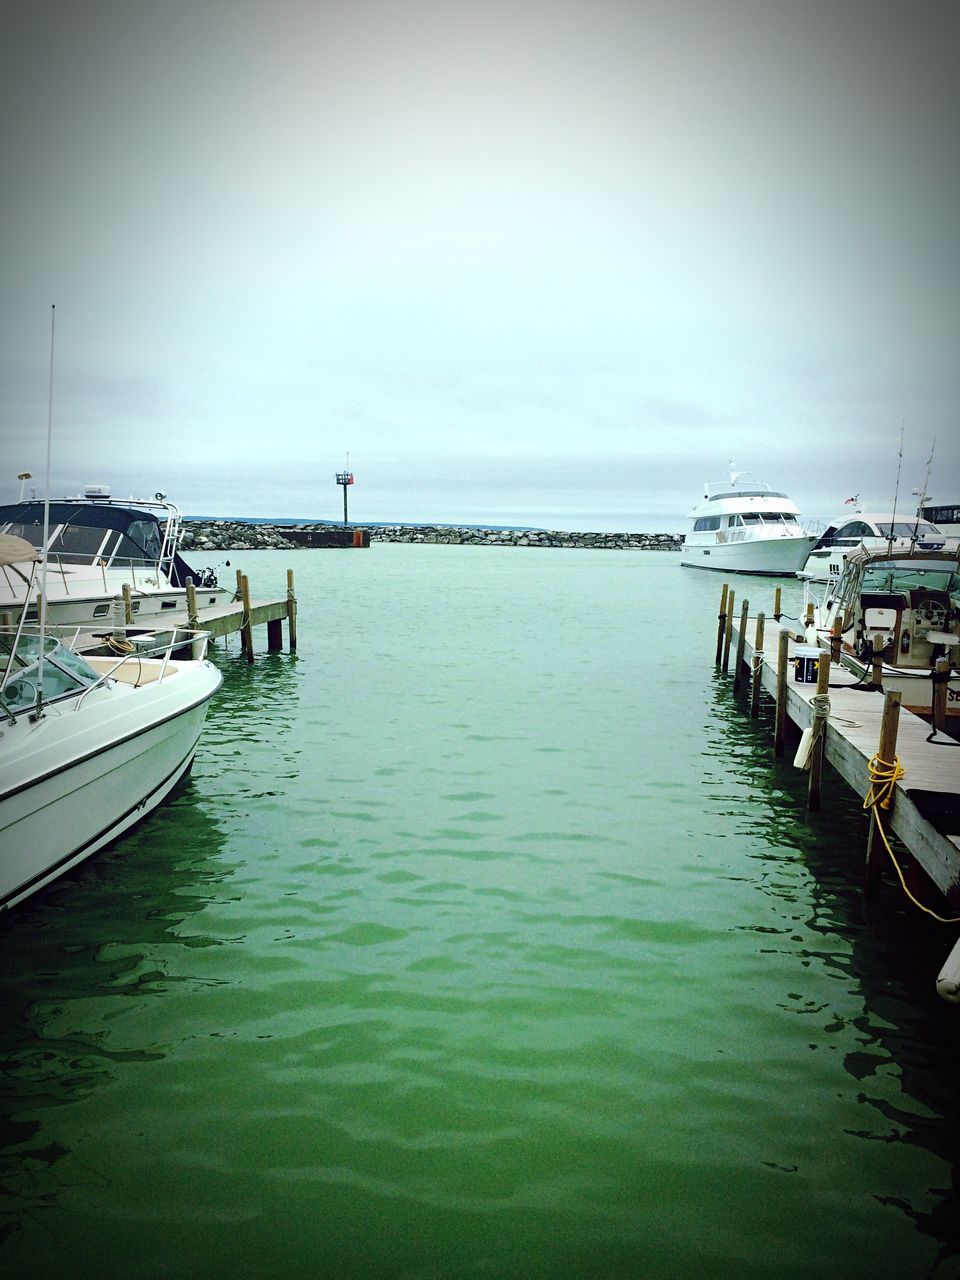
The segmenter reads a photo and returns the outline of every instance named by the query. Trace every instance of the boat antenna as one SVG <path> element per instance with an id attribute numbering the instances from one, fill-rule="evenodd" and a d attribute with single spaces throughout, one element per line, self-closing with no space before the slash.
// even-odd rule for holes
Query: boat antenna
<path id="1" fill-rule="evenodd" d="M 49 387 L 48 385 L 48 417 L 47 434 L 42 552 L 39 609 L 39 624 L 40 634 L 36 713 L 38 717 L 42 714 L 44 662 L 44 645 L 47 615 L 47 570 L 50 517 L 50 484 L 52 441 L 54 355 L 55 339 L 55 304 L 51 304 L 51 311 Z"/>
<path id="2" fill-rule="evenodd" d="M 912 491 L 918 498 L 915 523 L 912 537 L 913 541 L 917 541 L 919 534 L 919 526 L 922 516 L 922 508 L 928 497 L 927 487 L 929 484 L 936 441 L 936 437 L 934 435 L 927 464 L 925 478 L 921 489 Z"/>
<path id="3" fill-rule="evenodd" d="M 888 539 L 887 555 L 892 554 L 898 497 L 902 466 L 904 434 L 904 423 L 902 420 L 901 425 L 900 442 L 898 456 L 898 465 L 890 528 Z"/>

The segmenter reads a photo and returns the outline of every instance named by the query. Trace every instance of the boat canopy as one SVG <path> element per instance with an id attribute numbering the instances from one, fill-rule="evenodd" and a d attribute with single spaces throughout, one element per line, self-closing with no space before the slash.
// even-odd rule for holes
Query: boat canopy
<path id="1" fill-rule="evenodd" d="M 36 562 L 39 558 L 38 551 L 32 544 L 21 537 L 6 533 L 0 533 L 0 566 L 6 566 L 18 564 Z"/>

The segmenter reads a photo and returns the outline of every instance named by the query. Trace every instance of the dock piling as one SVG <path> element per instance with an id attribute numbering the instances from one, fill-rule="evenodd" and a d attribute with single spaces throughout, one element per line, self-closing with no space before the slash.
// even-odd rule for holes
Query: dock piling
<path id="1" fill-rule="evenodd" d="M 901 699 L 900 691 L 890 690 L 885 696 L 878 749 L 870 764 L 892 769 L 895 763 Z M 867 840 L 863 887 L 864 897 L 875 898 L 880 890 L 882 866 L 876 847 L 879 838 L 875 805 L 870 805 L 870 824 Z M 891 786 L 890 793 L 883 806 L 888 809 L 893 806 L 895 792 Z"/>
<path id="2" fill-rule="evenodd" d="M 818 662 L 817 692 L 811 703 L 812 717 L 812 739 L 811 743 L 807 806 L 809 811 L 815 812 L 820 810 L 822 776 L 825 748 L 826 726 L 829 715 L 829 681 L 831 661 L 827 651 L 821 651 Z"/>
<path id="3" fill-rule="evenodd" d="M 729 668 L 729 659 L 733 625 L 733 615 L 735 592 L 730 589 L 727 599 L 727 612 L 724 631 L 724 640 L 722 662 L 722 673 L 727 675 Z"/>
<path id="4" fill-rule="evenodd" d="M 722 588 L 718 621 L 716 653 L 716 666 L 718 670 L 721 666 L 724 636 L 725 631 L 728 584 L 724 583 Z"/>
<path id="5" fill-rule="evenodd" d="M 297 647 L 297 602 L 294 590 L 294 573 L 292 569 L 287 569 L 287 610 L 289 641 L 289 647 L 291 651 L 295 651 Z"/>
<path id="6" fill-rule="evenodd" d="M 752 659 L 751 708 L 751 717 L 755 719 L 759 717 L 759 702 L 762 683 L 762 672 L 764 635 L 765 615 L 761 611 L 757 616 L 756 621 L 754 648 Z"/>
<path id="7" fill-rule="evenodd" d="M 133 623 L 132 591 L 129 583 L 122 583 L 122 595 L 124 611 L 125 625 L 130 627 Z"/>
<path id="8" fill-rule="evenodd" d="M 247 575 L 241 573 L 240 578 L 241 597 L 243 608 L 243 621 L 241 632 L 243 651 L 249 664 L 253 663 L 254 659 L 249 582 Z"/>
<path id="9" fill-rule="evenodd" d="M 188 624 L 191 629 L 196 630 L 200 629 L 199 619 L 197 607 L 196 590 L 194 582 L 192 578 L 187 579 L 186 589 Z"/>
<path id="10" fill-rule="evenodd" d="M 734 673 L 734 681 L 733 685 L 734 691 L 739 691 L 741 685 L 742 671 L 745 649 L 747 624 L 749 608 L 749 601 L 744 599 L 741 609 L 740 623 L 738 633 Z"/>
<path id="11" fill-rule="evenodd" d="M 789 662 L 789 649 L 790 633 L 784 629 L 779 632 L 778 645 L 774 743 L 775 756 L 782 757 L 785 750 L 787 711 L 787 677 Z"/>
<path id="12" fill-rule="evenodd" d="M 932 708 L 932 722 L 934 730 L 941 732 L 945 729 L 947 700 L 947 689 L 951 671 L 951 663 L 949 658 L 941 657 L 936 662 L 933 677 Z"/>

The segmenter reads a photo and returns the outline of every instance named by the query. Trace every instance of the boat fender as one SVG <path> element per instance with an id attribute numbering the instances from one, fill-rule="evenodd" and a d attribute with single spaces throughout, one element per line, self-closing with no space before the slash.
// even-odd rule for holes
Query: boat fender
<path id="1" fill-rule="evenodd" d="M 813 727 L 808 727 L 803 730 L 794 759 L 794 766 L 801 769 L 809 768 L 811 751 L 813 742 Z"/>
<path id="2" fill-rule="evenodd" d="M 818 640 L 817 629 L 815 625 L 811 624 L 804 629 L 804 643 L 812 645 L 816 645 Z"/>
<path id="3" fill-rule="evenodd" d="M 937 991 L 942 998 L 952 1003 L 960 1003 L 960 939 L 958 939 L 946 960 L 937 978 Z"/>

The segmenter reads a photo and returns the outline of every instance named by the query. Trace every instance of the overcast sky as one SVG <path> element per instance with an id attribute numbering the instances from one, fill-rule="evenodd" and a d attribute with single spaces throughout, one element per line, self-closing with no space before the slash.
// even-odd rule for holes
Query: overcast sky
<path id="1" fill-rule="evenodd" d="M 933 440 L 932 494 L 960 501 L 960 109 L 960 6 L 953 0 L 575 0 L 445 3 L 201 0 L 4 0 L 0 69 L 3 254 L 0 302 L 0 501 L 17 497 L 21 469 L 43 481 L 47 427 L 51 304 L 56 304 L 52 496 L 107 482 L 118 496 L 163 490 L 189 514 L 339 516 L 343 502 L 333 476 L 350 459 L 350 518 L 542 524 L 571 529 L 677 529 L 704 481 L 724 477 L 728 460 L 790 493 L 809 517 L 829 517 L 853 493 L 890 500 L 904 431 L 901 499 L 923 483 Z"/>

